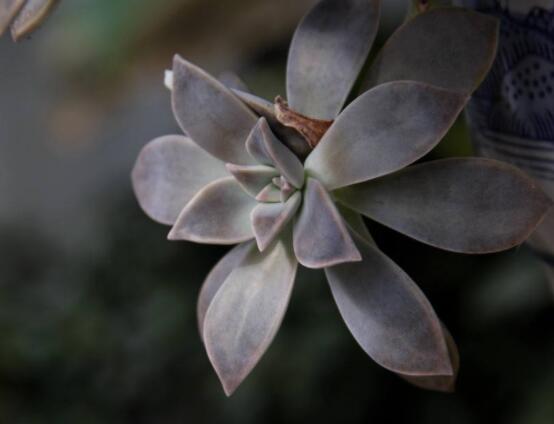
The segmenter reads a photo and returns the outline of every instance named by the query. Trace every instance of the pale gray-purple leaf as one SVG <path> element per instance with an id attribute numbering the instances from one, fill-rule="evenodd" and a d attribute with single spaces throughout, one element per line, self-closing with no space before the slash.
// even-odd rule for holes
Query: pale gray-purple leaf
<path id="1" fill-rule="evenodd" d="M 380 365 L 392 371 L 411 376 L 453 375 L 453 368 L 449 357 L 440 322 L 428 300 L 411 279 L 391 260 L 376 248 L 354 234 L 362 258 L 360 262 L 342 264 L 326 268 L 325 272 L 333 295 L 345 323 L 356 340 L 366 353 Z"/>
<path id="2" fill-rule="evenodd" d="M 271 183 L 273 178 L 279 175 L 278 171 L 273 167 L 262 165 L 245 166 L 230 164 L 226 164 L 227 169 L 248 194 L 255 198 L 261 190 Z"/>
<path id="3" fill-rule="evenodd" d="M 12 38 L 16 41 L 29 34 L 39 27 L 39 26 L 57 4 L 59 0 L 27 0 L 16 18 L 11 25 L 11 30 Z"/>
<path id="4" fill-rule="evenodd" d="M 387 226 L 427 244 L 447 250 L 466 253 L 485 253 L 504 250 L 522 243 L 538 225 L 552 203 L 533 180 L 513 166 L 493 160 L 480 158 L 454 158 L 429 162 L 413 166 L 394 174 L 373 181 L 335 191 L 336 198 L 349 207 Z"/>
<path id="5" fill-rule="evenodd" d="M 178 56 L 175 56 L 173 66 L 173 79 L 172 102 L 174 114 L 179 124 L 186 133 L 201 147 L 217 158 L 225 162 L 246 165 L 255 163 L 244 148 L 244 144 L 257 119 L 254 113 L 247 107 L 227 88 L 221 83 L 201 69 Z"/>
<path id="6" fill-rule="evenodd" d="M 337 202 L 336 206 L 340 214 L 349 228 L 350 231 L 355 233 L 372 246 L 377 247 L 377 246 L 366 225 L 363 220 L 362 215 L 343 205 Z"/>
<path id="7" fill-rule="evenodd" d="M 196 194 L 181 212 L 168 236 L 169 240 L 186 240 L 200 243 L 217 244 L 236 244 L 253 238 L 250 222 L 250 213 L 257 204 L 256 200 L 247 194 L 233 177 L 227 177 L 216 181 L 208 185 Z"/>
<path id="8" fill-rule="evenodd" d="M 361 257 L 340 214 L 326 190 L 318 181 L 312 178 L 307 178 L 302 206 L 299 216 L 294 224 L 293 239 L 294 251 L 299 262 L 309 268 L 322 268 L 345 262 L 360 261 Z"/>
<path id="9" fill-rule="evenodd" d="M 281 202 L 282 195 L 281 194 L 281 190 L 276 186 L 272 183 L 270 183 L 260 191 L 256 197 L 256 200 L 260 202 L 267 203 Z"/>
<path id="10" fill-rule="evenodd" d="M 267 119 L 269 125 L 276 135 L 278 139 L 282 141 L 290 150 L 300 158 L 303 159 L 312 151 L 305 138 L 294 129 L 283 125 L 276 117 L 274 104 L 264 99 L 249 93 L 239 90 L 232 91 L 249 107 L 258 115 Z"/>
<path id="11" fill-rule="evenodd" d="M 303 115 L 324 120 L 332 120 L 338 115 L 363 65 L 372 45 L 377 32 L 379 17 L 379 0 L 322 0 L 306 15 L 296 30 L 289 51 L 287 67 L 287 96 L 290 107 Z"/>
<path id="12" fill-rule="evenodd" d="M 418 387 L 431 390 L 450 393 L 455 391 L 455 386 L 459 370 L 460 362 L 459 353 L 455 341 L 443 323 L 442 328 L 450 360 L 453 370 L 453 375 L 415 376 L 409 376 L 401 374 L 398 374 L 399 376 L 412 384 Z"/>
<path id="13" fill-rule="evenodd" d="M 231 71 L 224 71 L 219 75 L 218 80 L 227 87 L 233 91 L 238 90 L 248 93 L 250 91 L 248 87 L 244 81 L 235 73 Z"/>
<path id="14" fill-rule="evenodd" d="M 239 266 L 251 250 L 256 248 L 254 241 L 249 241 L 238 245 L 234 247 L 225 255 L 218 262 L 212 269 L 204 281 L 200 291 L 197 303 L 197 318 L 200 334 L 203 340 L 203 335 L 204 319 L 208 308 L 219 289 L 233 270 Z"/>
<path id="15" fill-rule="evenodd" d="M 293 217 L 301 204 L 302 198 L 301 194 L 297 191 L 284 203 L 261 203 L 254 208 L 251 214 L 251 219 L 253 232 L 256 240 L 259 251 L 264 251 L 277 237 L 283 230 Z"/>
<path id="16" fill-rule="evenodd" d="M 398 81 L 381 85 L 365 93 L 348 106 L 329 129 L 315 149 L 308 157 L 305 163 L 306 170 L 321 181 L 327 189 L 331 190 L 372 179 L 399 170 L 425 155 L 440 141 L 454 122 L 468 99 L 464 96 L 422 83 L 409 81 Z"/>
<path id="17" fill-rule="evenodd" d="M 297 266 L 288 238 L 277 241 L 263 253 L 252 249 L 239 266 L 232 271 L 215 296 L 208 309 L 204 322 L 204 340 L 209 358 L 223 385 L 226 394 L 230 396 L 256 365 L 271 343 L 281 323 L 288 305 L 294 282 Z"/>
<path id="18" fill-rule="evenodd" d="M 298 158 L 278 139 L 275 136 L 270 128 L 266 119 L 260 118 L 247 139 L 246 146 L 248 153 L 260 163 L 273 166 L 293 185 L 297 188 L 301 188 L 304 182 L 304 169 L 302 164 Z"/>
<path id="19" fill-rule="evenodd" d="M 154 139 L 143 148 L 138 157 L 132 172 L 132 180 L 134 191 L 140 205 L 147 215 L 158 222 L 169 225 L 173 225 L 179 214 L 184 207 L 200 189 L 217 179 L 228 176 L 224 163 L 213 157 L 197 146 L 193 141 L 186 137 L 178 135 L 170 135 Z"/>
<path id="20" fill-rule="evenodd" d="M 12 21 L 23 5 L 26 0 L 0 0 L 0 36 L 3 34 Z"/>
<path id="21" fill-rule="evenodd" d="M 372 65 L 364 87 L 369 88 L 387 82 L 397 80 L 413 80 L 420 81 L 451 90 L 469 94 L 477 87 L 487 74 L 494 60 L 496 53 L 498 26 L 498 20 L 472 11 L 454 8 L 438 8 L 419 15 L 408 21 L 395 32 L 388 40 Z"/>

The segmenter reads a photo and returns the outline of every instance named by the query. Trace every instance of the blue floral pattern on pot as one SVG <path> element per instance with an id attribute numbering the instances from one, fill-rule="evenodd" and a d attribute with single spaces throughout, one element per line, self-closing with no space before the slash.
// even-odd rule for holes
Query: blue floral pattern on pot
<path id="1" fill-rule="evenodd" d="M 497 17 L 501 20 L 498 54 L 494 66 L 486 79 L 474 95 L 467 109 L 467 115 L 471 126 L 473 140 L 480 154 L 510 162 L 520 167 L 539 180 L 548 194 L 554 198 L 554 0 L 463 0 L 463 5 Z M 545 261 L 551 282 L 554 287 L 554 212 L 551 212 L 532 238 L 532 246 Z"/>

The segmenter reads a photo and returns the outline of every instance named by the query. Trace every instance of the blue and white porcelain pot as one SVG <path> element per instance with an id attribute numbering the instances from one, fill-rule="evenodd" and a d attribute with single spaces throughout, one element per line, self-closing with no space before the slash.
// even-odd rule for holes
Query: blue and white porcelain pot
<path id="1" fill-rule="evenodd" d="M 461 0 L 462 5 L 498 17 L 501 21 L 499 48 L 495 63 L 489 75 L 473 97 L 467 110 L 467 114 L 474 142 L 479 154 L 503 160 L 515 164 L 537 179 L 548 194 L 554 198 L 554 0 Z M 531 244 L 547 265 L 547 271 L 554 288 L 554 210 L 545 220 L 531 239 Z"/>

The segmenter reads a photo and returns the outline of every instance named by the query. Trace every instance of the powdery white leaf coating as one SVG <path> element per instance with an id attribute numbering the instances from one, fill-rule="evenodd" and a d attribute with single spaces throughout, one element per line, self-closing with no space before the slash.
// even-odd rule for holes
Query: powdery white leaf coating
<path id="1" fill-rule="evenodd" d="M 59 0 L 27 0 L 25 4 L 11 26 L 11 30 L 12 38 L 16 41 L 29 34 L 39 27 L 39 26 L 52 10 Z"/>
<path id="2" fill-rule="evenodd" d="M 280 189 L 272 183 L 270 183 L 260 191 L 256 197 L 256 200 L 260 202 L 267 203 L 281 202 L 282 198 Z"/>
<path id="3" fill-rule="evenodd" d="M 294 251 L 299 262 L 309 268 L 323 268 L 345 262 L 360 261 L 361 257 L 355 245 L 341 216 L 329 195 L 319 181 L 308 177 L 305 188 L 302 208 L 294 224 L 293 237 Z"/>
<path id="4" fill-rule="evenodd" d="M 434 161 L 413 166 L 394 174 L 373 181 L 339 190 L 335 194 L 339 201 L 374 220 L 420 241 L 442 249 L 464 253 L 486 253 L 504 250 L 522 243 L 532 232 L 548 210 L 552 203 L 533 180 L 515 167 L 498 161 L 481 158 L 455 158 Z"/>
<path id="5" fill-rule="evenodd" d="M 244 144 L 252 128 L 256 123 L 257 119 L 254 113 L 247 107 L 224 85 L 201 69 L 178 56 L 175 56 L 173 66 L 173 80 L 172 101 L 173 109 L 176 119 L 183 130 L 201 147 L 221 161 L 243 165 L 255 164 L 245 149 Z"/>
<path id="6" fill-rule="evenodd" d="M 301 203 L 302 199 L 301 193 L 297 191 L 284 203 L 262 203 L 257 205 L 252 211 L 251 216 L 252 227 L 259 251 L 263 251 L 272 243 L 291 220 L 296 213 Z"/>
<path id="7" fill-rule="evenodd" d="M 450 393 L 455 391 L 455 386 L 460 365 L 460 359 L 458 349 L 454 340 L 447 328 L 442 323 L 442 328 L 450 360 L 453 370 L 453 375 L 416 376 L 409 376 L 397 374 L 402 378 L 416 386 L 425 389 Z"/>
<path id="8" fill-rule="evenodd" d="M 229 172 L 237 181 L 246 192 L 255 198 L 261 190 L 271 183 L 273 178 L 278 176 L 279 174 L 275 168 L 263 165 L 243 166 L 231 164 L 226 164 L 226 167 Z"/>
<path id="9" fill-rule="evenodd" d="M 242 242 L 253 238 L 249 217 L 251 211 L 257 204 L 256 200 L 247 194 L 233 177 L 227 177 L 216 181 L 208 185 L 196 194 L 181 212 L 168 236 L 169 240 L 187 240 L 199 243 L 220 244 L 233 244 Z"/>
<path id="10" fill-rule="evenodd" d="M 296 188 L 301 188 L 304 182 L 304 167 L 298 158 L 278 139 L 275 136 L 271 130 L 266 119 L 262 117 L 258 121 L 252 130 L 246 142 L 246 149 L 250 155 L 262 164 L 273 165 L 280 173 L 284 177 Z"/>
<path id="11" fill-rule="evenodd" d="M 253 240 L 249 242 L 241 243 L 234 247 L 225 255 L 218 262 L 212 269 L 202 284 L 197 303 L 197 318 L 200 334 L 203 339 L 204 319 L 208 308 L 219 289 L 233 270 L 239 266 L 251 250 L 256 248 Z"/>
<path id="12" fill-rule="evenodd" d="M 459 8 L 438 8 L 418 15 L 401 26 L 387 41 L 372 65 L 364 86 L 368 88 L 387 82 L 397 80 L 416 80 L 451 90 L 469 94 L 481 83 L 492 66 L 496 53 L 499 24 L 497 20 L 488 16 Z"/>
<path id="13" fill-rule="evenodd" d="M 467 98 L 459 94 L 418 82 L 408 81 L 398 81 L 381 85 L 363 94 L 346 108 L 332 125 L 305 162 L 306 171 L 324 184 L 327 189 L 331 190 L 358 183 L 390 173 L 405 167 L 425 155 L 442 139 L 465 105 Z"/>
<path id="14" fill-rule="evenodd" d="M 274 104 L 262 98 L 243 91 L 234 89 L 233 93 L 237 95 L 242 101 L 258 115 L 267 119 L 269 125 L 278 138 L 294 153 L 300 158 L 303 159 L 311 152 L 311 148 L 302 135 L 300 135 L 297 131 L 282 124 L 276 117 Z"/>
<path id="15" fill-rule="evenodd" d="M 297 28 L 290 46 L 287 67 L 287 96 L 290 107 L 303 115 L 318 119 L 331 120 L 337 116 L 354 84 L 370 50 L 377 32 L 379 20 L 379 0 L 323 0 L 318 3 L 304 18 Z"/>
<path id="16" fill-rule="evenodd" d="M 343 319 L 353 336 L 367 354 L 380 365 L 392 371 L 410 376 L 453 375 L 453 368 L 450 361 L 440 322 L 428 300 L 411 279 L 391 260 L 376 248 L 354 235 L 359 250 L 363 259 L 361 262 L 346 263 L 326 268 L 325 272 L 333 295 Z"/>
<path id="17" fill-rule="evenodd" d="M 226 394 L 231 395 L 238 386 L 256 365 L 271 343 L 281 323 L 288 305 L 297 269 L 297 261 L 291 253 L 289 237 L 276 241 L 270 248 L 261 253 L 253 248 L 237 268 L 232 271 L 215 296 L 208 309 L 204 322 L 204 341 L 209 358 L 223 385 Z"/>
<path id="18" fill-rule="evenodd" d="M 0 0 L 0 36 L 2 35 L 10 24 L 12 20 L 16 15 L 19 11 L 25 2 L 25 0 Z"/>
<path id="19" fill-rule="evenodd" d="M 132 172 L 132 180 L 134 191 L 140 205 L 147 215 L 159 223 L 173 225 L 182 209 L 200 189 L 217 179 L 230 176 L 226 170 L 224 163 L 213 157 L 196 145 L 193 141 L 186 137 L 178 135 L 169 135 L 154 139 L 141 150 Z"/>

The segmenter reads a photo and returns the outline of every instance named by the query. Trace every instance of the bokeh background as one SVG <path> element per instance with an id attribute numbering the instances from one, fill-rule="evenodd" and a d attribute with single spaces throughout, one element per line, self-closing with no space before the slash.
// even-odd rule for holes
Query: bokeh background
<path id="1" fill-rule="evenodd" d="M 232 398 L 226 398 L 208 361 L 197 332 L 195 318 L 196 297 L 205 275 L 224 252 L 224 248 L 166 241 L 167 228 L 150 221 L 140 210 L 132 194 L 129 174 L 140 148 L 157 135 L 180 132 L 172 117 L 168 92 L 162 84 L 163 74 L 176 51 L 214 74 L 235 70 L 255 92 L 268 98 L 284 93 L 284 73 L 287 49 L 295 25 L 315 0 L 157 0 L 65 0 L 34 38 L 14 45 L 7 36 L 0 40 L 0 423 L 18 424 L 205 423 L 471 423 L 548 424 L 554 423 L 554 300 L 536 259 L 523 247 L 505 253 L 478 257 L 446 253 L 418 243 L 373 223 L 368 223 L 378 243 L 422 288 L 459 344 L 462 365 L 456 394 L 438 394 L 414 388 L 372 362 L 353 340 L 338 313 L 321 272 L 302 270 L 283 326 L 263 360 Z M 467 131 L 462 119 L 429 158 L 472 154 Z M 380 44 L 402 19 L 406 8 L 402 0 L 386 0 Z"/>

